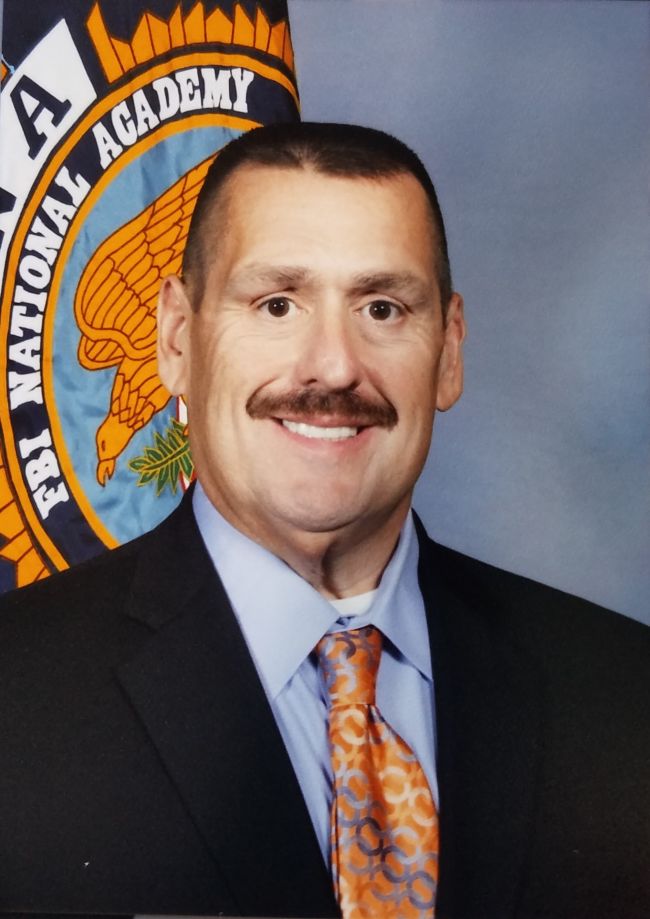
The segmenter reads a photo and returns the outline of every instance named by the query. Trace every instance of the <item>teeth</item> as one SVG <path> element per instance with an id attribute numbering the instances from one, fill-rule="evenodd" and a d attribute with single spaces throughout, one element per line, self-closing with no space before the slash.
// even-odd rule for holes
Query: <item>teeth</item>
<path id="1" fill-rule="evenodd" d="M 358 429 L 355 427 L 323 427 L 285 420 L 281 422 L 286 428 L 292 432 L 308 438 L 316 438 L 334 440 L 341 440 L 356 436 Z"/>

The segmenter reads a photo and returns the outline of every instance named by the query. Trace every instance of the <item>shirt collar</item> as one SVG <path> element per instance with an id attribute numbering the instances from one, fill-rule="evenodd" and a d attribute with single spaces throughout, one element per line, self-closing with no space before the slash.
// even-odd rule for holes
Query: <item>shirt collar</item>
<path id="1" fill-rule="evenodd" d="M 267 694 L 272 700 L 276 697 L 325 633 L 335 627 L 339 614 L 331 603 L 279 558 L 243 534 L 226 521 L 211 503 L 198 482 L 193 495 L 193 509 L 199 530 L 208 552 L 222 581 Z M 383 574 L 375 600 L 369 612 L 354 622 L 360 626 L 372 622 L 427 678 L 432 679 L 425 611 L 417 579 L 418 544 L 410 513 L 401 532 L 397 548 Z"/>
<path id="2" fill-rule="evenodd" d="M 418 572 L 419 546 L 411 512 L 405 521 L 396 550 L 383 573 L 378 592 L 370 612 L 370 622 L 382 631 L 402 655 L 406 658 L 428 679 L 432 681 L 432 671 L 425 606 L 419 586 Z"/>

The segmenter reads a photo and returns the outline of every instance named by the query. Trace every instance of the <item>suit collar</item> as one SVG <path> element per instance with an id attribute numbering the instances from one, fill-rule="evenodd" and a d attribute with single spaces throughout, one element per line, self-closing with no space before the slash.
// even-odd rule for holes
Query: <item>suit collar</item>
<path id="1" fill-rule="evenodd" d="M 197 531 L 188 495 L 174 514 L 145 539 L 127 608 L 128 614 L 146 623 L 154 633 L 138 656 L 119 669 L 119 678 L 200 834 L 212 853 L 233 898 L 233 909 L 249 915 L 270 913 L 315 916 L 336 915 L 330 879 L 324 865 L 300 789 L 257 674 L 227 598 Z M 241 852 L 249 853 L 245 864 Z"/>
<path id="2" fill-rule="evenodd" d="M 519 648 L 511 645 L 503 630 L 508 596 L 494 590 L 488 567 L 431 543 L 418 520 L 420 547 L 420 583 L 428 613 L 436 698 L 437 768 L 440 799 L 440 875 L 437 916 L 508 918 L 515 914 L 519 888 L 526 869 L 527 846 L 534 809 L 534 791 L 539 766 L 541 686 L 536 667 Z"/>
<path id="3" fill-rule="evenodd" d="M 173 513 L 153 530 L 141 537 L 138 562 L 125 609 L 127 615 L 144 623 L 154 630 L 161 628 L 191 602 L 193 595 L 204 587 L 211 578 L 211 567 L 193 517 L 191 497 L 194 491 L 191 487 Z"/>

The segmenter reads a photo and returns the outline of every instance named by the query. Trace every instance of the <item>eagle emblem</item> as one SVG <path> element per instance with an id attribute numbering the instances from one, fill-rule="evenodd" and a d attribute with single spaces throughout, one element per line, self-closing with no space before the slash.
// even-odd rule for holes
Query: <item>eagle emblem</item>
<path id="1" fill-rule="evenodd" d="M 112 233 L 94 252 L 83 271 L 75 294 L 74 313 L 81 335 L 77 354 L 81 366 L 91 371 L 115 367 L 116 371 L 106 416 L 96 431 L 97 480 L 103 487 L 114 473 L 116 461 L 135 433 L 147 424 L 167 403 L 171 397 L 158 378 L 156 362 L 156 303 L 161 280 L 167 274 L 180 272 L 184 247 L 197 197 L 213 158 L 211 156 L 189 171 L 138 215 Z"/>

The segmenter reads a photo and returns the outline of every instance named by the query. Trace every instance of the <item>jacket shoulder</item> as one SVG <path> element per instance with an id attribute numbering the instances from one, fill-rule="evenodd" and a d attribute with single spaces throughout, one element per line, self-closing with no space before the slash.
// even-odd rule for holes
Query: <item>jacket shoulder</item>
<path id="1" fill-rule="evenodd" d="M 11 591 L 0 598 L 0 630 L 16 617 L 22 617 L 35 610 L 56 609 L 63 607 L 68 611 L 80 602 L 84 605 L 101 603 L 102 599 L 109 595 L 114 600 L 126 590 L 141 551 L 146 552 L 153 533 L 147 533 L 113 550 L 108 550 L 71 568 L 53 573 L 48 578 Z"/>
<path id="2" fill-rule="evenodd" d="M 78 657 L 111 660 L 111 648 L 116 650 L 135 637 L 150 631 L 146 616 L 138 616 L 140 609 L 162 609 L 170 593 L 180 594 L 187 586 L 184 558 L 200 554 L 202 545 L 195 523 L 188 495 L 178 508 L 154 529 L 127 543 L 67 570 L 53 574 L 48 578 L 0 597 L 0 657 L 10 668 L 19 666 L 18 661 L 24 657 L 43 657 L 42 663 L 60 657 L 72 663 Z"/>
<path id="3" fill-rule="evenodd" d="M 549 671 L 570 673 L 587 672 L 609 685 L 614 673 L 623 673 L 650 691 L 650 627 L 631 618 L 527 577 L 507 571 L 435 543 L 419 525 L 421 582 L 435 602 L 443 594 L 446 598 L 439 613 L 443 619 L 448 615 L 449 599 L 457 601 L 464 612 L 469 611 L 469 627 L 473 621 L 482 629 L 515 645 L 542 662 Z"/>
<path id="4" fill-rule="evenodd" d="M 577 617 L 577 621 L 588 620 L 591 626 L 596 620 L 605 628 L 620 629 L 637 635 L 641 641 L 650 639 L 650 628 L 643 623 L 588 600 L 520 574 L 515 573 L 469 556 L 457 550 L 443 546 L 430 538 L 418 521 L 418 532 L 420 543 L 421 572 L 435 575 L 447 584 L 482 606 L 492 607 L 495 603 L 511 611 L 516 607 L 519 615 L 526 617 L 533 614 L 553 618 Z"/>

